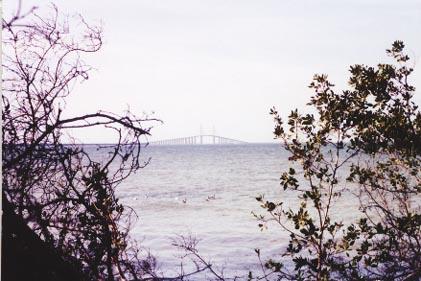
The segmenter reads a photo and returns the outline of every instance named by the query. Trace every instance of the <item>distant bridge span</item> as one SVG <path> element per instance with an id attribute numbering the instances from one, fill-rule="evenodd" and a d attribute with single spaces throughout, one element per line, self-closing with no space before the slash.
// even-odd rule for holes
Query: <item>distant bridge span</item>
<path id="1" fill-rule="evenodd" d="M 214 145 L 223 144 L 243 144 L 247 143 L 247 142 L 229 138 L 224 137 L 215 135 L 196 135 L 194 136 L 177 138 L 155 141 L 149 142 L 149 144 L 156 145 L 186 145 L 209 144 L 216 144 Z"/>

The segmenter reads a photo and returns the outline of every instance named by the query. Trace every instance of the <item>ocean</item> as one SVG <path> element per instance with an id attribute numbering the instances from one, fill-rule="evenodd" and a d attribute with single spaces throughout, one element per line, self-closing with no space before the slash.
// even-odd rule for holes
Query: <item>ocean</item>
<path id="1" fill-rule="evenodd" d="M 281 173 L 289 167 L 288 154 L 279 144 L 248 144 L 244 145 L 197 145 L 149 146 L 142 151 L 142 160 L 152 159 L 148 165 L 131 176 L 118 187 L 118 195 L 121 201 L 135 210 L 139 218 L 131 231 L 131 235 L 156 258 L 164 276 L 176 276 L 180 271 L 180 263 L 183 262 L 185 271 L 194 268 L 187 258 L 182 259 L 182 252 L 171 244 L 181 235 L 195 237 L 199 242 L 197 246 L 198 253 L 217 270 L 223 270 L 225 277 L 244 276 L 251 270 L 261 273 L 259 260 L 254 249 L 260 248 L 263 261 L 270 257 L 282 259 L 282 250 L 287 246 L 289 235 L 274 223 L 269 223 L 267 229 L 260 230 L 257 219 L 251 213 L 266 214 L 255 198 L 260 195 L 264 195 L 266 199 L 283 200 L 292 206 L 297 205 L 297 194 L 282 191 L 279 180 Z M 356 216 L 354 199 L 338 198 L 336 204 L 335 216 L 344 220 L 353 220 Z"/>

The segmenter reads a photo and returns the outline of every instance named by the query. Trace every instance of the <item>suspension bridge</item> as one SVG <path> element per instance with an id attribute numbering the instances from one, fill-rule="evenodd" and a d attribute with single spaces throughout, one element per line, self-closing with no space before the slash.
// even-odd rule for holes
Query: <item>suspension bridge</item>
<path id="1" fill-rule="evenodd" d="M 186 137 L 184 137 L 169 139 L 161 140 L 149 142 L 149 144 L 156 145 L 197 145 L 210 144 L 214 145 L 237 144 L 246 144 L 247 142 L 211 134 L 208 135 L 202 134 L 198 135 Z"/>

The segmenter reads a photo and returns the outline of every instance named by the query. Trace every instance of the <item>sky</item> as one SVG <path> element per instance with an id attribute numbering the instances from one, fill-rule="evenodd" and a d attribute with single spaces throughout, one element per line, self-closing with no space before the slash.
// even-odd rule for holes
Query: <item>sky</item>
<path id="1" fill-rule="evenodd" d="M 132 112 L 141 116 L 145 113 L 162 120 L 164 124 L 154 123 L 150 140 L 156 140 L 196 135 L 201 132 L 252 142 L 273 142 L 273 122 L 268 110 L 274 105 L 285 118 L 292 109 L 309 110 L 305 106 L 311 96 L 311 90 L 307 87 L 315 73 L 328 74 L 337 91 L 347 88 L 348 66 L 359 63 L 374 65 L 380 62 L 393 62 L 384 52 L 394 40 L 403 40 L 416 70 L 412 76 L 412 83 L 420 89 L 421 83 L 421 48 L 421 0 L 390 1 L 386 0 L 321 1 L 279 0 L 124 0 L 114 1 L 59 0 L 53 1 L 62 12 L 70 14 L 81 13 L 89 23 L 102 23 L 104 31 L 104 46 L 99 52 L 83 59 L 95 68 L 88 81 L 76 86 L 72 95 L 67 102 L 67 115 L 76 115 L 101 109 L 121 113 L 129 107 Z M 74 132 L 78 140 L 89 143 L 112 142 L 112 137 L 103 130 L 93 129 L 82 132 Z M 26 6 L 36 5 L 42 10 L 52 1 L 28 0 L 22 2 Z M 15 9 L 16 0 L 5 0 L 3 14 L 7 16 Z M 418 90 L 415 96 L 416 103 L 421 104 L 421 95 Z"/>

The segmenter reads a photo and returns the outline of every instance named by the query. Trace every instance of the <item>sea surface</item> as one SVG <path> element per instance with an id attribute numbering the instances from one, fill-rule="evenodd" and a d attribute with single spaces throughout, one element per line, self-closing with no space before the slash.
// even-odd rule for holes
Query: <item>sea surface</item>
<path id="1" fill-rule="evenodd" d="M 254 249 L 260 248 L 263 262 L 269 257 L 282 259 L 281 254 L 288 242 L 289 235 L 274 223 L 269 223 L 266 230 L 259 228 L 257 219 L 251 213 L 266 214 L 255 197 L 263 194 L 266 199 L 283 200 L 292 206 L 297 203 L 297 194 L 282 191 L 279 180 L 281 173 L 289 167 L 288 154 L 279 144 L 248 144 L 244 145 L 197 145 L 149 146 L 142 151 L 143 160 L 151 159 L 147 166 L 131 176 L 117 189 L 121 201 L 135 210 L 139 218 L 130 234 L 155 256 L 164 275 L 175 276 L 180 272 L 181 261 L 185 271 L 193 270 L 192 263 L 186 258 L 182 259 L 182 254 L 177 247 L 172 246 L 174 239 L 179 239 L 179 236 L 192 237 L 199 240 L 197 248 L 199 254 L 227 277 L 244 276 L 251 270 L 261 272 L 260 263 Z M 346 198 L 339 198 L 336 203 L 335 216 L 345 220 L 352 220 L 356 215 L 354 208 L 356 203 Z"/>

